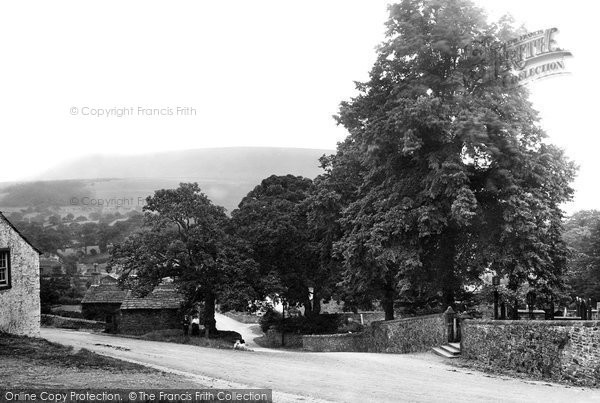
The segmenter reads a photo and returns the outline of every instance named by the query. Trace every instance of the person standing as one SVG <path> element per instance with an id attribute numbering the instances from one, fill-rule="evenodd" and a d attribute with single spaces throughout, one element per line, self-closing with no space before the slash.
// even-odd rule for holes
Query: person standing
<path id="1" fill-rule="evenodd" d="M 200 336 L 200 331 L 199 324 L 200 324 L 198 315 L 196 313 L 193 318 L 191 323 L 192 327 L 192 330 L 191 335 L 194 336 Z"/>
<path id="2" fill-rule="evenodd" d="M 182 324 L 184 336 L 188 337 L 190 324 L 190 319 L 188 315 L 186 313 L 183 318 Z"/>

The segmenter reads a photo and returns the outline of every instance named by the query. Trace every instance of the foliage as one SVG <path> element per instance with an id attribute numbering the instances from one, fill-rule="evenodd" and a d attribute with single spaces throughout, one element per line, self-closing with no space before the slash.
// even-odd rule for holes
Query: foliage
<path id="1" fill-rule="evenodd" d="M 591 298 L 595 301 L 600 301 L 600 212 L 596 210 L 586 210 L 577 212 L 566 219 L 564 227 L 565 227 L 563 238 L 569 247 L 571 252 L 569 258 L 568 265 L 567 282 L 571 289 L 571 293 L 575 296 L 579 296 L 586 299 Z"/>
<path id="2" fill-rule="evenodd" d="M 142 295 L 147 294 L 165 277 L 172 277 L 186 298 L 188 308 L 192 308 L 199 300 L 204 303 L 203 311 L 205 315 L 203 319 L 204 326 L 212 333 L 216 331 L 214 315 L 216 298 L 230 299 L 237 298 L 244 301 L 255 299 L 250 285 L 257 276 L 256 264 L 250 257 L 244 242 L 231 233 L 229 220 L 223 208 L 215 205 L 203 194 L 196 183 L 183 183 L 176 189 L 162 189 L 146 199 L 145 214 L 142 230 L 130 236 L 122 243 L 115 246 L 112 252 L 111 266 L 119 265 L 123 270 L 122 283 L 136 293 Z"/>
<path id="3" fill-rule="evenodd" d="M 360 95 L 342 104 L 337 119 L 351 134 L 339 147 L 337 154 L 326 161 L 325 190 L 328 201 L 341 203 L 341 236 L 333 244 L 333 251 L 343 263 L 343 285 L 350 295 L 381 299 L 388 319 L 393 318 L 394 301 L 409 306 L 452 304 L 457 299 L 465 300 L 464 285 L 477 283 L 482 270 L 489 267 L 501 276 L 507 276 L 513 291 L 526 281 L 541 294 L 551 295 L 562 287 L 561 277 L 566 264 L 566 248 L 560 236 L 562 212 L 558 206 L 572 196 L 571 182 L 575 169 L 560 150 L 544 142 L 545 135 L 537 123 L 538 117 L 528 100 L 526 88 L 506 85 L 505 77 L 495 75 L 498 61 L 475 56 L 464 49 L 476 43 L 496 47 L 513 32 L 506 18 L 498 24 L 486 24 L 484 14 L 469 2 L 461 0 L 439 1 L 405 0 L 391 7 L 386 41 L 381 45 L 368 82 L 356 84 Z"/>
<path id="4" fill-rule="evenodd" d="M 277 326 L 281 324 L 282 316 L 280 313 L 272 309 L 268 309 L 261 317 L 259 321 L 260 326 L 262 331 L 266 333 L 272 326 Z"/>
<path id="5" fill-rule="evenodd" d="M 344 319 L 344 315 L 334 314 L 316 314 L 308 316 L 297 316 L 287 317 L 282 320 L 282 314 L 273 310 L 269 310 L 261 318 L 259 323 L 263 332 L 267 332 L 272 327 L 279 332 L 283 331 L 287 333 L 308 334 L 332 334 L 337 333 L 339 328 L 343 325 Z"/>
<path id="6" fill-rule="evenodd" d="M 322 270 L 318 262 L 318 249 L 309 230 L 305 205 L 312 183 L 310 179 L 290 175 L 284 176 L 272 175 L 264 180 L 250 192 L 240 203 L 238 208 L 231 213 L 236 232 L 250 244 L 254 260 L 259 264 L 261 279 L 257 286 L 261 291 L 262 296 L 281 297 L 290 305 L 303 304 L 307 315 L 319 312 L 319 300 L 330 293 L 331 278 L 327 272 Z M 313 305 L 310 300 L 309 287 L 313 288 Z"/>
<path id="7" fill-rule="evenodd" d="M 66 296 L 74 296 L 76 291 L 71 289 L 69 279 L 61 277 L 47 279 L 45 278 L 40 278 L 40 303 L 43 308 L 49 307 L 60 303 L 60 298 Z"/>

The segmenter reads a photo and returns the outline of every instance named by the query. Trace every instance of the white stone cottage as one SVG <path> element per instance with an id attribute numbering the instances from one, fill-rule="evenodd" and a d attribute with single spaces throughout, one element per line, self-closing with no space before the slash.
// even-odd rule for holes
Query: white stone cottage
<path id="1" fill-rule="evenodd" d="M 35 248 L 0 212 L 0 332 L 12 333 L 22 335 L 35 336 L 39 335 L 40 327 L 40 281 L 39 258 L 40 251 Z"/>

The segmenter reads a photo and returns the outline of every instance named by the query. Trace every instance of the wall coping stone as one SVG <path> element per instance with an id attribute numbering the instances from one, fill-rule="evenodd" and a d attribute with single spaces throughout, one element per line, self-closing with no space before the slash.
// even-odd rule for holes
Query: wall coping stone
<path id="1" fill-rule="evenodd" d="M 41 314 L 42 319 L 43 318 L 54 319 L 64 320 L 68 322 L 76 322 L 92 324 L 100 324 L 104 325 L 106 323 L 102 321 L 89 320 L 81 318 L 75 318 L 65 317 L 57 315 L 47 314 Z"/>
<path id="2" fill-rule="evenodd" d="M 390 320 L 374 321 L 373 324 L 389 324 L 405 322 L 419 320 L 435 318 L 443 317 L 444 316 L 443 312 L 438 314 L 432 314 L 420 316 L 401 318 Z"/>
<path id="3" fill-rule="evenodd" d="M 361 337 L 363 336 L 363 332 L 359 332 L 355 333 L 346 333 L 332 334 L 312 335 L 302 335 L 302 337 L 313 338 L 324 338 L 345 337 Z"/>
<path id="4" fill-rule="evenodd" d="M 566 327 L 600 327 L 600 321 L 594 320 L 518 320 L 502 320 L 480 319 L 467 319 L 464 323 L 468 325 L 470 324 L 479 325 L 493 325 L 497 326 L 510 325 L 521 325 L 545 327 L 555 326 Z"/>

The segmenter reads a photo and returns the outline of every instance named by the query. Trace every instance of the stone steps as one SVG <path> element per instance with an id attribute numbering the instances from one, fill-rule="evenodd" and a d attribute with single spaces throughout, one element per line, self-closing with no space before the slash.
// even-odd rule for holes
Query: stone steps
<path id="1" fill-rule="evenodd" d="M 460 356 L 460 343 L 448 343 L 450 344 L 443 345 L 439 347 L 436 347 L 432 348 L 433 352 L 436 354 L 446 358 L 456 358 Z"/>

